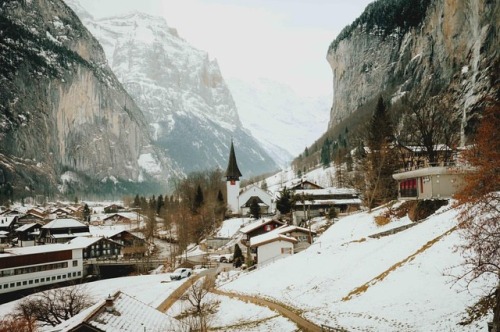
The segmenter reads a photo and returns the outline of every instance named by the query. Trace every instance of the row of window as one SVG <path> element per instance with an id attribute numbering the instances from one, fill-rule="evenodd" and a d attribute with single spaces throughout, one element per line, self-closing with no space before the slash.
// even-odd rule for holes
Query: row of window
<path id="1" fill-rule="evenodd" d="M 0 277 L 5 277 L 14 275 L 18 275 L 46 271 L 60 269 L 68 267 L 68 262 L 63 262 L 61 263 L 55 263 L 33 266 L 6 270 L 0 271 Z M 73 259 L 72 266 L 74 267 L 78 266 L 78 261 Z"/>
<path id="2" fill-rule="evenodd" d="M 13 288 L 30 285 L 35 285 L 45 283 L 51 283 L 55 281 L 60 281 L 72 278 L 81 277 L 81 271 L 77 271 L 79 272 L 74 272 L 55 276 L 38 278 L 30 280 L 19 281 L 10 283 L 0 284 L 0 289 L 6 289 Z"/>

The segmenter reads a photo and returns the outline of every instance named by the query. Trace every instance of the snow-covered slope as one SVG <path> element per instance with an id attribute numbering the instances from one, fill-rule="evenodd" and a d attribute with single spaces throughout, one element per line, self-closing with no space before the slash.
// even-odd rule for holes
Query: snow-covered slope
<path id="1" fill-rule="evenodd" d="M 452 284 L 453 278 L 447 275 L 456 272 L 451 268 L 461 263 L 461 257 L 453 248 L 461 241 L 457 231 L 451 231 L 456 225 L 457 210 L 444 208 L 424 222 L 404 231 L 378 239 L 367 238 L 372 234 L 409 223 L 407 217 L 383 227 L 377 227 L 373 219 L 376 214 L 360 213 L 343 218 L 332 226 L 306 251 L 281 260 L 250 273 L 223 286 L 223 289 L 275 299 L 303 311 L 303 316 L 318 324 L 344 328 L 351 331 L 486 331 L 486 321 L 482 320 L 478 325 L 462 327 L 457 324 L 463 316 L 465 308 L 476 300 L 480 287 L 488 283 L 470 285 L 469 292 L 463 290 L 463 285 Z"/>
<path id="2" fill-rule="evenodd" d="M 212 60 L 206 52 L 196 49 L 179 36 L 176 30 L 170 27 L 163 18 L 136 12 L 125 15 L 96 20 L 79 6 L 76 0 L 66 0 L 81 18 L 84 24 L 99 41 L 103 47 L 110 66 L 127 91 L 143 111 L 150 126 L 151 135 L 157 144 L 186 172 L 196 171 L 217 167 L 226 168 L 230 142 L 233 137 L 238 151 L 240 166 L 244 175 L 254 175 L 273 170 L 277 168 L 276 164 L 255 139 L 241 124 L 233 98 L 221 74 L 216 60 Z"/>

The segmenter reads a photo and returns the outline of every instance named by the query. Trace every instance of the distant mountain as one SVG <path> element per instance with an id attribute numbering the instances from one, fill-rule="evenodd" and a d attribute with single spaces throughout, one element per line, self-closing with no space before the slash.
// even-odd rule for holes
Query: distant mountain
<path id="1" fill-rule="evenodd" d="M 79 16 L 84 24 L 100 42 L 104 49 L 109 64 L 124 87 L 144 113 L 154 144 L 159 147 L 180 166 L 184 172 L 199 171 L 215 167 L 226 168 L 230 142 L 233 138 L 238 156 L 238 161 L 245 176 L 255 175 L 276 169 L 277 165 L 250 132 L 244 129 L 239 118 L 232 96 L 224 81 L 216 61 L 210 59 L 207 53 L 193 47 L 180 37 L 175 29 L 169 27 L 164 19 L 137 12 L 125 15 L 96 20 L 74 0 L 66 1 Z"/>
<path id="2" fill-rule="evenodd" d="M 227 81 L 233 95 L 242 120 L 252 133 L 256 137 L 271 151 L 275 147 L 278 155 L 282 156 L 282 161 L 286 161 L 288 166 L 292 156 L 296 156 L 304 151 L 305 147 L 311 145 L 326 129 L 329 116 L 331 96 L 302 97 L 290 87 L 281 83 L 267 79 L 259 79 L 252 82 L 232 78 Z"/>

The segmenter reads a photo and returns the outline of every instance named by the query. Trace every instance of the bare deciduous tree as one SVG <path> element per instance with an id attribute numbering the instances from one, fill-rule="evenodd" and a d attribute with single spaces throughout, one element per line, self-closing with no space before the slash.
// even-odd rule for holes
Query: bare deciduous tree
<path id="1" fill-rule="evenodd" d="M 209 326 L 210 316 L 215 313 L 220 302 L 207 299 L 207 295 L 214 286 L 214 279 L 208 276 L 199 281 L 192 282 L 187 294 L 187 301 L 190 303 L 191 307 L 188 311 L 189 316 L 193 318 L 190 322 L 191 328 L 198 331 L 208 331 Z"/>
<path id="2" fill-rule="evenodd" d="M 463 323 L 467 324 L 485 315 L 492 309 L 494 314 L 493 323 L 493 331 L 500 331 L 500 197 L 498 193 L 500 189 L 500 103 L 498 101 L 491 103 L 484 113 L 476 134 L 473 148 L 467 151 L 464 155 L 465 160 L 473 167 L 473 171 L 467 174 L 465 178 L 465 186 L 456 196 L 460 204 L 464 204 L 460 218 L 462 227 L 461 234 L 465 243 L 458 248 L 464 257 L 463 267 L 465 271 L 456 278 L 465 281 L 469 284 L 477 279 L 492 276 L 497 281 L 484 296 L 475 304 L 467 309 L 467 317 Z"/>
<path id="3" fill-rule="evenodd" d="M 68 287 L 52 289 L 29 296 L 24 299 L 16 306 L 14 315 L 19 319 L 27 322 L 31 322 L 35 320 L 47 325 L 55 326 L 72 317 L 84 309 L 92 305 L 92 301 L 88 294 L 83 286 L 72 286 Z"/>

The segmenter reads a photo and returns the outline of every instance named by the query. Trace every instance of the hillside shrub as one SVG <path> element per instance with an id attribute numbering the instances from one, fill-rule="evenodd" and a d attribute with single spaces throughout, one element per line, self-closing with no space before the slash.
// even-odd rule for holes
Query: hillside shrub
<path id="1" fill-rule="evenodd" d="M 440 208 L 448 204 L 448 200 L 420 200 L 409 210 L 408 215 L 411 221 L 417 221 L 422 220 L 428 217 L 434 213 Z"/>

